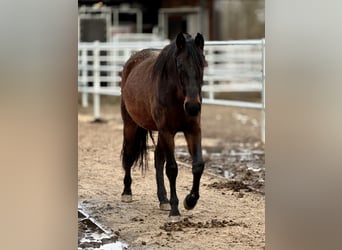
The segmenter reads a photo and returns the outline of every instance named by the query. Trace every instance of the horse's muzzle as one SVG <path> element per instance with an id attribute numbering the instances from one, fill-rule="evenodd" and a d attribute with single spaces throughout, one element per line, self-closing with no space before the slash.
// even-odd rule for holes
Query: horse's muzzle
<path id="1" fill-rule="evenodd" d="M 193 116 L 197 116 L 199 113 L 201 109 L 201 104 L 200 99 L 197 95 L 197 98 L 193 99 L 186 97 L 184 101 L 184 109 L 188 115 Z"/>

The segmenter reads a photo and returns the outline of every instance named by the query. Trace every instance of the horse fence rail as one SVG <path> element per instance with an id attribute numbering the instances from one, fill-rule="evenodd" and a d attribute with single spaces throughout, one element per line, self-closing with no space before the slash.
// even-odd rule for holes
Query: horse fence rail
<path id="1" fill-rule="evenodd" d="M 202 89 L 203 95 L 203 103 L 238 107 L 260 109 L 261 111 L 261 139 L 265 143 L 265 39 L 259 40 L 217 41 L 206 41 L 204 54 L 208 65 L 205 69 L 203 78 L 204 82 Z M 148 48 L 161 49 L 170 43 L 169 39 L 164 41 L 120 42 L 103 43 L 97 42 L 88 43 L 80 42 L 78 48 L 78 91 L 82 96 L 82 106 L 88 106 L 88 95 L 93 94 L 94 119 L 100 119 L 100 96 L 104 95 L 121 96 L 120 84 L 121 80 L 120 73 L 131 54 L 142 49 Z M 253 102 L 230 100 L 218 96 L 222 96 L 222 93 L 230 93 L 232 92 L 257 92 L 261 94 L 261 103 Z"/>

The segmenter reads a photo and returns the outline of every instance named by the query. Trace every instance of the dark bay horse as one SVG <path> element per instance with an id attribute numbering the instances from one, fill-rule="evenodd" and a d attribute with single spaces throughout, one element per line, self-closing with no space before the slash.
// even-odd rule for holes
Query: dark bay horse
<path id="1" fill-rule="evenodd" d="M 189 209 L 194 208 L 199 198 L 199 188 L 201 176 L 204 168 L 204 163 L 202 159 L 201 134 L 201 104 L 202 100 L 201 91 L 203 80 L 203 73 L 206 62 L 203 54 L 204 42 L 203 36 L 198 32 L 194 40 L 190 35 L 180 33 L 175 40 L 160 51 L 149 49 L 143 50 L 132 55 L 126 63 L 122 72 L 121 90 L 122 94 L 121 105 L 121 113 L 124 125 L 123 132 L 123 144 L 121 156 L 123 167 L 125 171 L 124 182 L 124 189 L 122 195 L 122 202 L 132 202 L 131 179 L 131 167 L 138 162 L 143 167 L 146 162 L 147 144 L 148 134 L 153 139 L 150 131 L 158 131 L 158 138 L 154 155 L 154 159 L 156 171 L 157 193 L 161 210 L 170 210 L 169 217 L 170 221 L 179 221 L 180 213 L 178 207 L 179 202 L 176 191 L 176 180 L 178 173 L 178 169 L 174 154 L 175 145 L 174 140 L 176 132 L 183 132 L 192 158 L 192 164 L 193 182 L 191 191 L 184 200 L 184 208 Z M 168 200 L 164 182 L 164 164 L 170 185 L 170 200 Z"/>

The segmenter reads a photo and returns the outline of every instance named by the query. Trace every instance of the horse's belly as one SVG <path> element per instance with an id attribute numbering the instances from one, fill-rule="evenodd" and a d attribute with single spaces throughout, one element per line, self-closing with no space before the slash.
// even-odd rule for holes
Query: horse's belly
<path id="1" fill-rule="evenodd" d="M 145 98 L 141 98 L 141 96 L 136 96 L 135 93 L 128 91 L 123 91 L 122 96 L 125 103 L 125 106 L 128 113 L 134 122 L 141 127 L 142 127 L 148 130 L 157 130 L 157 128 L 154 120 L 151 113 L 151 110 L 149 101 Z"/>
<path id="2" fill-rule="evenodd" d="M 128 111 L 131 117 L 134 121 L 136 123 L 141 127 L 142 127 L 148 130 L 157 130 L 156 124 L 155 123 L 151 115 L 152 114 L 150 114 L 146 112 L 137 111 L 134 109 L 130 111 Z"/>

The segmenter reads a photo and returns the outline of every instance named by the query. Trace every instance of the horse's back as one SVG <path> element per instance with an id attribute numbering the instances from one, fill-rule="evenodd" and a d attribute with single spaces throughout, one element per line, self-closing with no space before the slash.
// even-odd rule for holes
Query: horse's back
<path id="1" fill-rule="evenodd" d="M 133 54 L 128 60 L 125 64 L 121 75 L 122 79 L 121 86 L 122 88 L 124 86 L 129 75 L 134 68 L 147 60 L 147 61 L 156 59 L 159 53 L 159 50 L 153 49 L 146 49 L 142 50 Z"/>
<path id="2" fill-rule="evenodd" d="M 149 130 L 156 130 L 156 126 L 152 117 L 152 102 L 154 90 L 154 86 L 152 80 L 152 69 L 155 61 L 160 51 L 153 49 L 145 49 L 132 55 L 126 63 L 123 70 L 122 75 L 121 90 L 122 88 L 122 100 L 128 113 L 137 124 L 142 127 Z"/>

